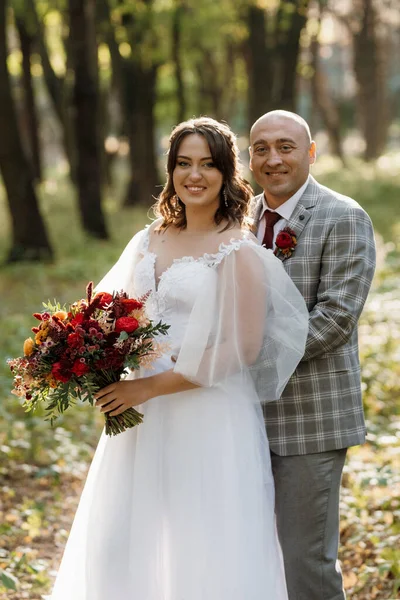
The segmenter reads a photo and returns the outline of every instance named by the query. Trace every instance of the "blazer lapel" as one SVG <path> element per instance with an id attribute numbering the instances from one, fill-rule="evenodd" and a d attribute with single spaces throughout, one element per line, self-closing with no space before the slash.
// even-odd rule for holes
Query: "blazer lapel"
<path id="1" fill-rule="evenodd" d="M 313 177 L 310 177 L 310 182 L 302 196 L 298 202 L 289 220 L 285 226 L 286 227 L 293 230 L 298 241 L 302 234 L 312 214 L 312 209 L 319 201 L 320 192 L 318 183 L 314 179 Z M 278 257 L 283 261 L 288 259 L 290 257 L 278 252 Z"/>
<path id="2" fill-rule="evenodd" d="M 289 220 L 285 226 L 293 230 L 298 241 L 307 223 L 311 217 L 313 207 L 319 202 L 320 196 L 320 186 L 312 176 L 310 176 L 310 181 L 302 196 L 298 202 Z M 263 193 L 256 196 L 254 200 L 253 219 L 253 224 L 252 231 L 256 236 L 258 228 L 260 216 L 263 208 Z M 278 257 L 283 261 L 288 259 L 289 257 L 279 252 Z"/>

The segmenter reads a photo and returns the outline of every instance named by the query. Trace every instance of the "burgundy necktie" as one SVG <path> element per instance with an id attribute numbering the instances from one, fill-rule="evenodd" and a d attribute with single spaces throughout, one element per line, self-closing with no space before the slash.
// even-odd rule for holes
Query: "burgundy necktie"
<path id="1" fill-rule="evenodd" d="M 265 231 L 262 243 L 262 245 L 271 250 L 273 246 L 274 226 L 282 217 L 278 213 L 269 211 L 267 210 L 265 213 L 265 225 L 266 223 Z"/>

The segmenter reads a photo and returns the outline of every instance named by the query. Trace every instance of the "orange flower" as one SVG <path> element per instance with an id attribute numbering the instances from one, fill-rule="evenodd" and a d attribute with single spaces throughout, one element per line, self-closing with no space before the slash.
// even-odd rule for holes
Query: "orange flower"
<path id="1" fill-rule="evenodd" d="M 58 385 L 57 381 L 56 381 L 51 373 L 48 373 L 45 378 L 48 382 L 51 388 L 55 389 Z"/>
<path id="2" fill-rule="evenodd" d="M 36 344 L 40 345 L 43 341 L 45 341 L 48 336 L 50 329 L 47 320 L 40 325 L 39 331 L 35 334 L 35 340 Z"/>
<path id="3" fill-rule="evenodd" d="M 34 340 L 31 338 L 27 338 L 24 343 L 23 348 L 24 356 L 29 356 L 32 354 L 35 344 Z"/>
<path id="4" fill-rule="evenodd" d="M 58 311 L 53 314 L 53 317 L 57 317 L 58 318 L 62 321 L 63 321 L 68 317 L 68 313 L 64 311 Z"/>

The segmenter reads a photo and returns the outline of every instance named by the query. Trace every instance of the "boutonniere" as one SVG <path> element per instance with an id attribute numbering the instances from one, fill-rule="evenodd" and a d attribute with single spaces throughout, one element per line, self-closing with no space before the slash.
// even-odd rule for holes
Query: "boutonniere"
<path id="1" fill-rule="evenodd" d="M 289 258 L 292 254 L 297 244 L 297 238 L 295 232 L 291 229 L 285 226 L 278 234 L 275 242 L 275 246 L 274 254 L 278 257 L 281 253 L 285 258 Z"/>

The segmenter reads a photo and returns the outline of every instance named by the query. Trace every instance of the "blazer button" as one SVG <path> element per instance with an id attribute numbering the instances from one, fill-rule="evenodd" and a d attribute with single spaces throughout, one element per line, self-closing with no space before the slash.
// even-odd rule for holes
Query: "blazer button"
<path id="1" fill-rule="evenodd" d="M 304 218 L 304 215 L 300 215 L 299 217 L 299 221 L 300 219 L 301 221 L 304 220 L 305 216 Z"/>

